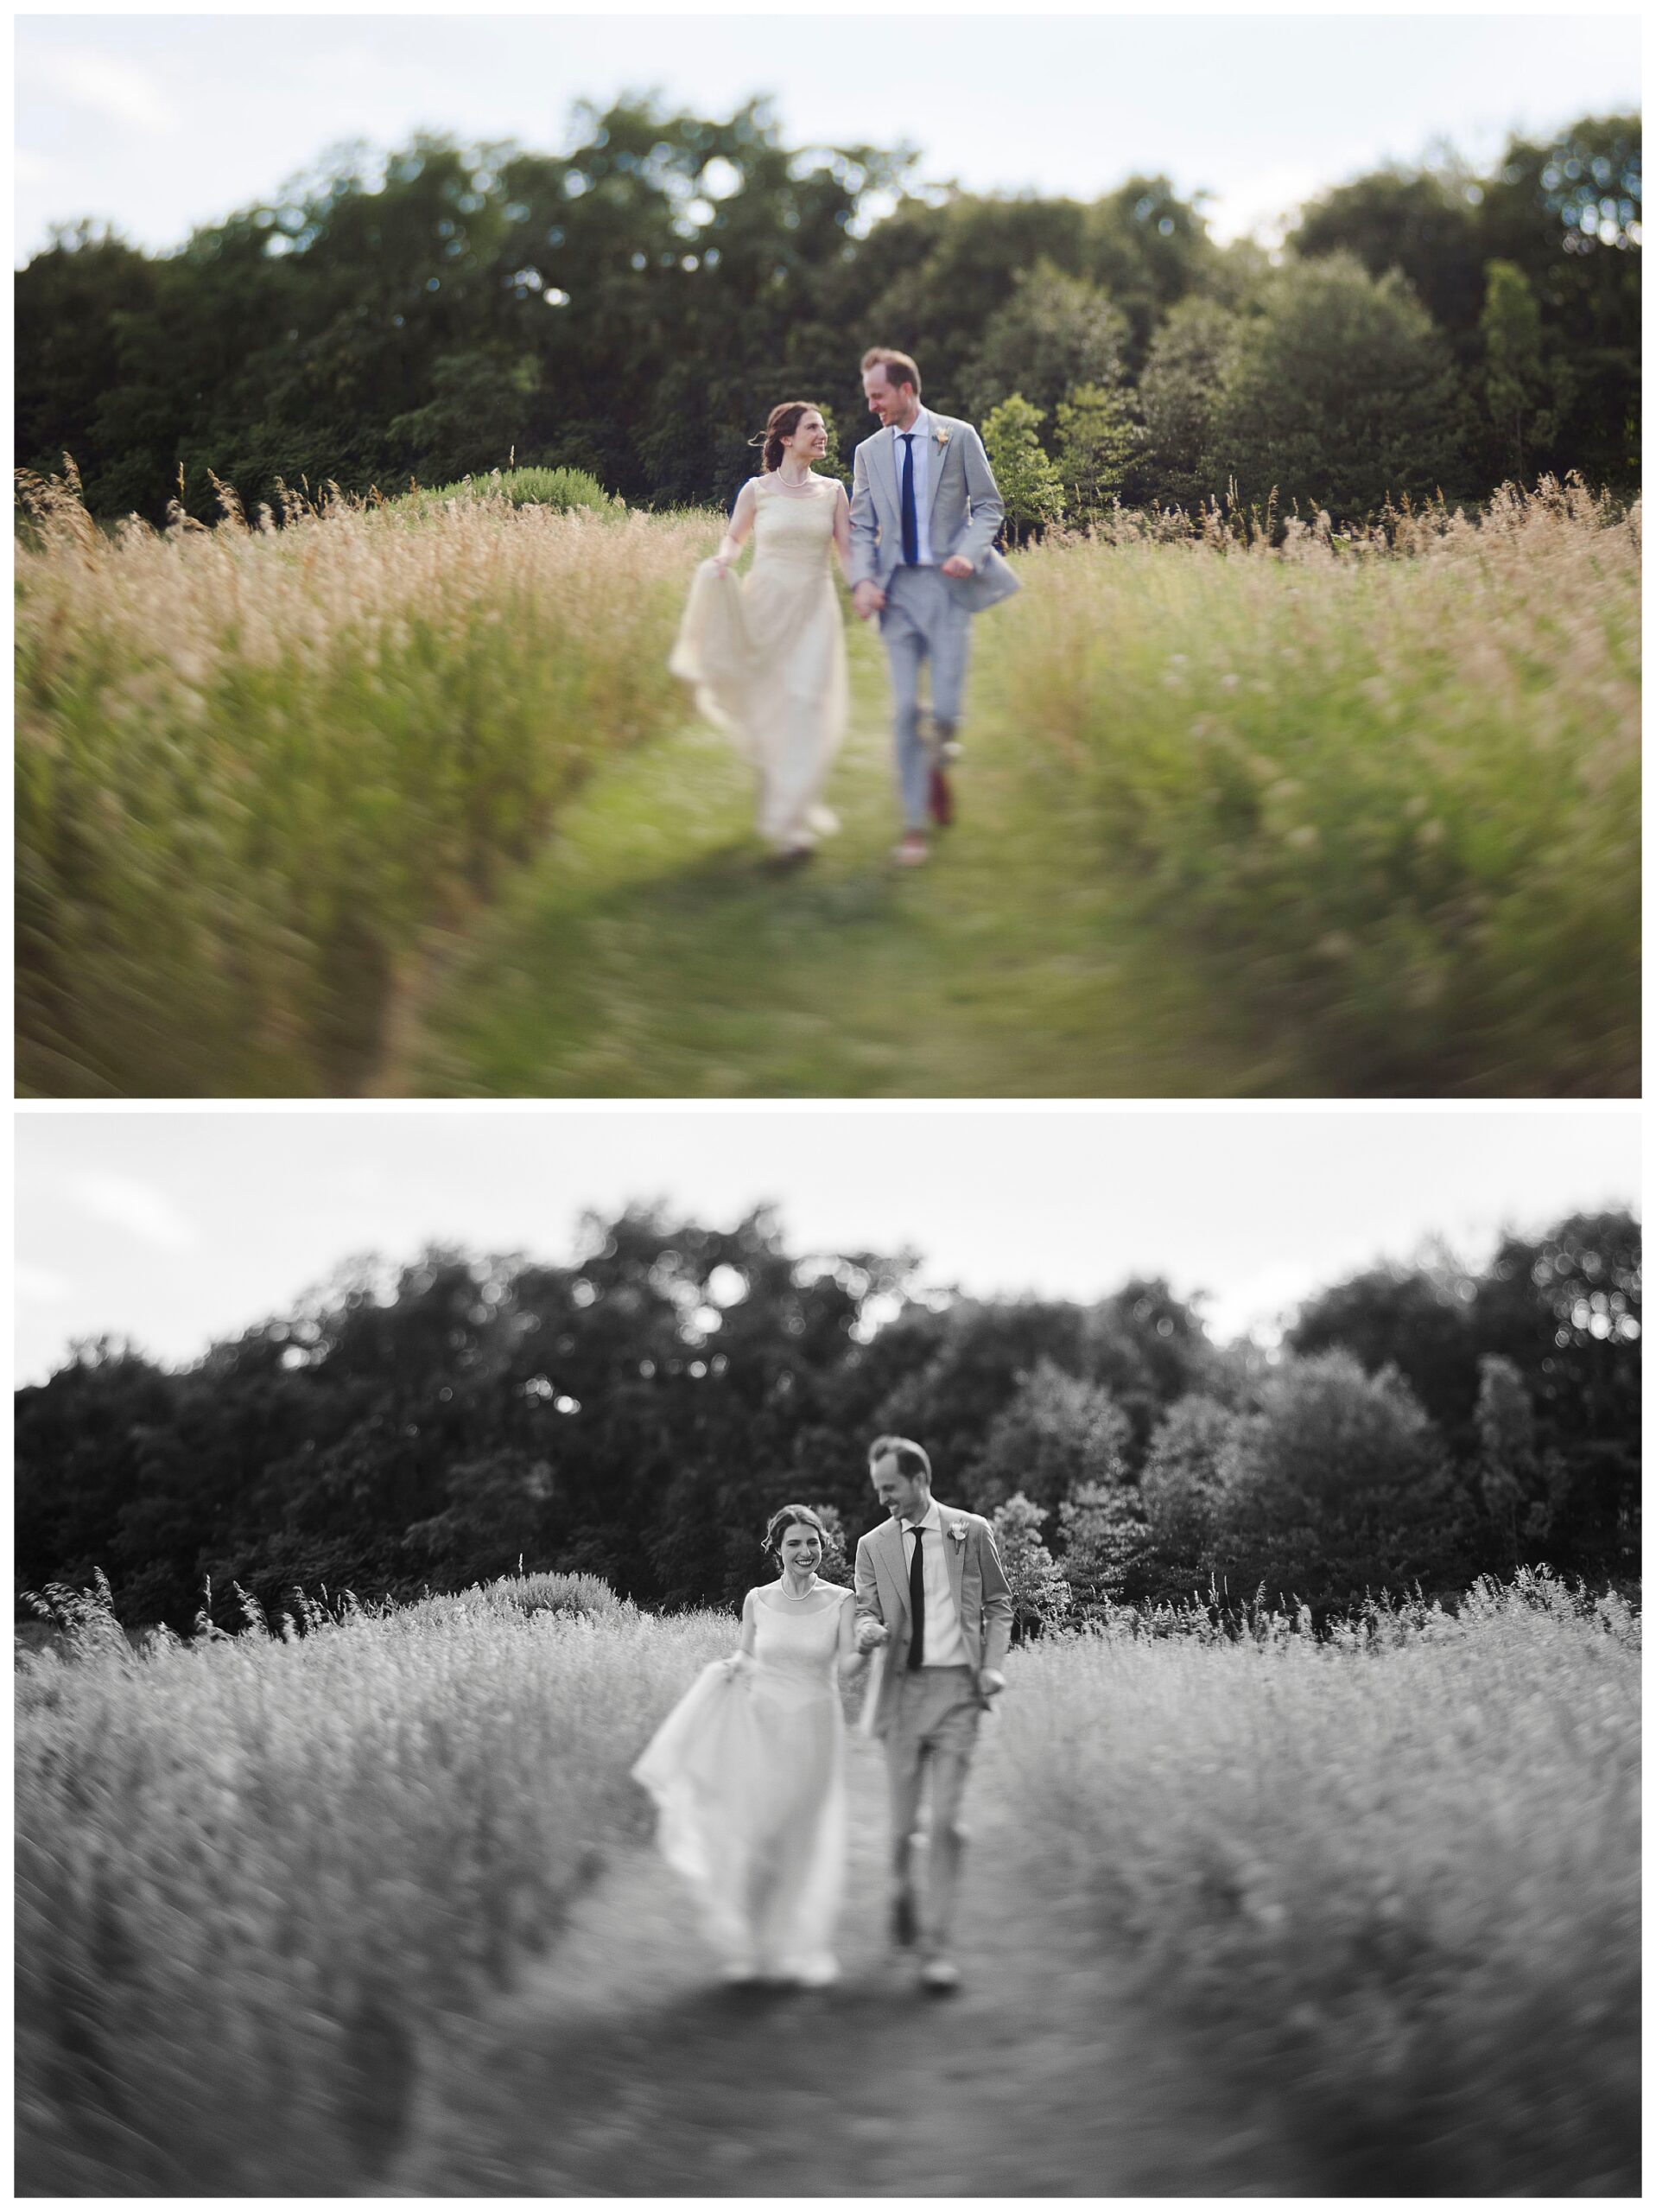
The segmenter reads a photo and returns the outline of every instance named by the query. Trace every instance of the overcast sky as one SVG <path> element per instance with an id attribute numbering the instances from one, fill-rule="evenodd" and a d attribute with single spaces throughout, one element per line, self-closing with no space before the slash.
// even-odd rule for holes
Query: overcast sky
<path id="1" fill-rule="evenodd" d="M 612 1216 L 631 1200 L 665 1198 L 688 1218 L 727 1227 L 757 1203 L 777 1201 L 794 1249 L 917 1249 L 929 1281 L 986 1293 L 1031 1291 L 1092 1300 L 1136 1272 L 1164 1274 L 1182 1295 L 1205 1289 L 1216 1335 L 1266 1327 L 1308 1292 L 1380 1257 L 1409 1258 L 1433 1235 L 1480 1264 L 1502 1225 L 1536 1230 L 1567 1212 L 1638 1202 L 1637 1110 L 1295 1111 L 1232 1103 L 1216 1110 L 849 1111 L 706 1109 L 144 1112 L 17 1110 L 17 1379 L 43 1379 L 75 1338 L 116 1334 L 172 1363 L 290 1306 L 352 1254 L 412 1259 L 428 1241 L 568 1262 L 583 1209 Z"/>
<path id="2" fill-rule="evenodd" d="M 26 260 L 59 221 L 100 218 L 149 250 L 177 246 L 194 227 L 265 196 L 344 140 L 391 148 L 421 127 L 554 152 L 566 146 L 572 104 L 654 87 L 671 104 L 722 117 L 751 95 L 771 95 L 788 143 L 917 144 L 923 178 L 983 189 L 1094 197 L 1133 173 L 1167 173 L 1182 193 L 1211 193 L 1210 220 L 1221 238 L 1265 226 L 1318 188 L 1449 139 L 1475 162 L 1491 158 L 1512 127 L 1542 134 L 1583 113 L 1634 109 L 1640 101 L 1639 14 L 1103 14 L 887 13 L 862 7 L 822 16 L 774 7 L 743 13 L 428 15 L 17 15 L 16 251 Z"/>

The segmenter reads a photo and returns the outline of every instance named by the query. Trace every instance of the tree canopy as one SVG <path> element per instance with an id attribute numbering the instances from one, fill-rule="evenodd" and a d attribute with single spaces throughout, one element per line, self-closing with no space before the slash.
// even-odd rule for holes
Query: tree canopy
<path id="1" fill-rule="evenodd" d="M 209 1583 L 222 1620 L 234 1621 L 233 1580 L 270 1608 L 322 1590 L 404 1597 L 526 1568 L 592 1573 L 651 1606 L 729 1604 L 765 1572 L 758 1545 L 767 1515 L 789 1500 L 828 1508 L 852 1539 L 877 1519 L 864 1454 L 882 1431 L 922 1440 L 949 1502 L 1046 1523 L 1077 1598 L 1140 1599 L 1265 1581 L 1325 1607 L 1416 1580 L 1446 1589 L 1523 1560 L 1598 1578 L 1637 1571 L 1640 1430 L 1638 1228 L 1625 1215 L 1570 1218 L 1532 1241 L 1509 1237 L 1482 1274 L 1421 1268 L 1358 1274 L 1308 1302 L 1280 1359 L 1211 1341 L 1197 1308 L 1140 1278 L 1094 1301 L 916 1295 L 914 1255 L 792 1252 L 764 1211 L 721 1230 L 640 1210 L 587 1224 L 582 1254 L 566 1266 L 435 1250 L 396 1271 L 364 1262 L 303 1304 L 170 1371 L 120 1344 L 91 1344 L 16 1400 L 16 1568 L 24 1588 L 108 1574 L 125 1618 L 187 1627 Z"/>
<path id="2" fill-rule="evenodd" d="M 1132 458 L 1118 438 L 1103 467 L 1067 474 L 1091 499 L 1190 503 L 1224 494 L 1233 474 L 1253 493 L 1363 506 L 1430 481 L 1455 497 L 1480 497 L 1505 474 L 1579 468 L 1596 486 L 1637 481 L 1641 192 L 1638 118 L 1583 118 L 1546 144 L 1516 139 L 1488 175 L 1449 165 L 1356 178 L 1309 205 L 1278 268 L 1248 244 L 1221 249 L 1165 177 L 1131 177 L 1091 202 L 914 189 L 911 149 L 787 147 L 763 102 L 714 119 L 634 100 L 576 109 L 563 153 L 422 137 L 383 158 L 361 147 L 154 257 L 84 226 L 64 232 L 16 279 L 16 442 L 19 463 L 44 474 L 73 455 L 95 515 L 162 517 L 174 496 L 199 518 L 215 512 L 214 472 L 251 508 L 284 481 L 390 492 L 517 461 L 584 468 L 634 503 L 727 502 L 753 463 L 748 442 L 778 398 L 809 397 L 833 415 L 847 448 L 868 429 L 856 366 L 866 344 L 895 344 L 920 359 L 929 401 L 980 420 L 1016 396 L 1041 410 L 1050 459 L 1075 406 L 1119 402 L 1111 421 L 1146 425 Z"/>

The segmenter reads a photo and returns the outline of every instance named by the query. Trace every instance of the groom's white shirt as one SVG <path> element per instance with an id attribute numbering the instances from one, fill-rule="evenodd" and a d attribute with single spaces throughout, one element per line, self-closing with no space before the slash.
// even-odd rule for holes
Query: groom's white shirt
<path id="1" fill-rule="evenodd" d="M 937 566 L 931 546 L 930 506 L 930 442 L 933 427 L 930 414 L 923 406 L 908 429 L 911 432 L 917 532 L 917 567 Z M 904 454 L 903 433 L 894 429 L 891 431 L 893 468 L 900 495 Z"/>
<path id="2" fill-rule="evenodd" d="M 935 1498 L 920 1522 L 902 1524 L 905 1568 L 911 1569 L 916 1526 L 923 1531 L 923 1573 L 925 1606 L 924 1645 L 920 1663 L 931 1666 L 969 1666 L 972 1662 L 962 1632 L 945 1554 L 944 1526 Z"/>

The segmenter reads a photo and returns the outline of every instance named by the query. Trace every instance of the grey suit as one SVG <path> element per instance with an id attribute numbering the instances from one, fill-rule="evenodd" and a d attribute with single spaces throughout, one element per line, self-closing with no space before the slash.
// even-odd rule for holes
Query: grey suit
<path id="1" fill-rule="evenodd" d="M 1009 1643 L 1013 1609 L 1010 1589 L 987 1520 L 936 1502 L 949 1582 L 969 1663 L 964 1667 L 907 1667 L 912 1628 L 903 1524 L 893 1518 L 860 1539 L 854 1564 L 857 1618 L 878 1622 L 888 1630 L 874 1705 L 873 1732 L 884 1743 L 890 1792 L 893 1873 L 898 1897 L 912 1902 L 912 1853 L 923 1785 L 928 1767 L 932 1774 L 925 1943 L 933 1950 L 948 1950 L 965 1834 L 960 1814 L 980 1714 L 990 1704 L 976 1683 L 980 1669 L 1000 1669 Z"/>
<path id="2" fill-rule="evenodd" d="M 850 511 L 850 581 L 876 582 L 887 596 L 879 619 L 892 680 L 897 772 L 906 830 L 924 825 L 930 763 L 920 736 L 919 675 L 923 663 L 930 662 L 932 716 L 946 734 L 958 724 L 968 653 L 968 619 L 1020 588 L 1008 565 L 992 548 L 1005 509 L 979 434 L 967 423 L 931 412 L 927 468 L 926 510 L 935 567 L 910 567 L 904 560 L 896 433 L 883 428 L 856 447 Z M 941 563 L 957 554 L 972 562 L 974 573 L 961 579 L 943 576 Z"/>

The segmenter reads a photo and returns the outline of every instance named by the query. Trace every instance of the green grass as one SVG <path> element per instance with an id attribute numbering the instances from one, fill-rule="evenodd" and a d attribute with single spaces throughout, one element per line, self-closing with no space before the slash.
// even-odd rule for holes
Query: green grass
<path id="1" fill-rule="evenodd" d="M 17 838 L 19 1088 L 35 1094 L 825 1096 L 1631 1095 L 1638 1084 L 1639 523 L 1573 489 L 1497 500 L 1477 528 L 1439 512 L 1338 545 L 1302 529 L 1278 556 L 1209 517 L 1198 534 L 1124 518 L 1092 539 L 1054 539 L 1023 557 L 1024 593 L 977 623 L 959 820 L 924 871 L 896 873 L 885 668 L 874 632 L 853 626 L 853 727 L 827 789 L 844 833 L 790 878 L 763 872 L 743 766 L 688 710 L 664 662 L 691 569 L 717 519 L 513 508 L 506 496 L 292 513 L 284 529 L 98 534 L 67 495 L 35 489 L 36 523 L 19 554 Z"/>
<path id="2" fill-rule="evenodd" d="M 891 775 L 883 655 L 871 630 L 853 631 L 853 732 L 826 792 L 843 826 L 804 869 L 781 880 L 768 874 L 752 830 L 749 772 L 718 736 L 693 726 L 599 774 L 563 816 L 546 853 L 456 952 L 422 1011 L 417 1041 L 390 1085 L 430 1096 L 1152 1096 L 1259 1091 L 1281 1084 L 1291 1071 L 1130 918 L 1122 893 L 1069 820 L 1069 784 L 1014 731 L 968 729 L 968 760 L 955 776 L 962 814 L 925 871 L 897 871 L 889 858 L 898 825 Z"/>
<path id="3" fill-rule="evenodd" d="M 422 514 L 347 505 L 293 514 L 281 531 L 246 528 L 233 514 L 215 532 L 127 531 L 111 544 L 65 494 L 36 489 L 37 543 L 19 551 L 16 816 L 19 1088 L 39 1095 L 329 1095 L 358 1090 L 383 1058 L 385 1026 L 428 928 L 465 922 L 538 848 L 550 821 L 597 760 L 676 722 L 682 702 L 664 665 L 665 642 L 707 523 L 604 518 L 462 499 Z"/>
<path id="4" fill-rule="evenodd" d="M 1168 547 L 1124 527 L 1109 541 L 1044 546 L 1026 563 L 1025 619 L 1010 628 L 992 673 L 1002 701 L 1039 701 L 1031 734 L 1068 772 L 1101 868 L 1131 878 L 1143 922 L 1199 961 L 1213 988 L 1234 992 L 1262 1022 L 1291 1022 L 1306 1090 L 1376 1094 L 1634 1095 L 1639 1084 L 1640 520 L 1571 487 L 1544 484 L 1533 496 L 1500 495 L 1476 530 L 1440 510 L 1399 523 L 1397 545 L 1376 533 L 1339 555 L 1302 528 L 1280 557 L 1232 542 Z"/>

